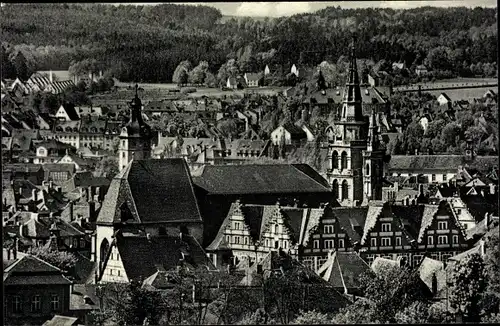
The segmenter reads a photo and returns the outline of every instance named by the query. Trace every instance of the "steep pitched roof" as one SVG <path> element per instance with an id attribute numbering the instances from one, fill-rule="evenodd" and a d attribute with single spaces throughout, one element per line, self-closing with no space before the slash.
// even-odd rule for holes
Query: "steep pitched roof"
<path id="1" fill-rule="evenodd" d="M 369 265 L 355 252 L 343 252 L 335 251 L 328 259 L 318 271 L 317 273 L 336 288 L 343 288 L 347 294 L 350 290 L 357 289 L 360 285 L 358 277 L 364 273 L 369 273 L 371 270 Z"/>
<path id="2" fill-rule="evenodd" d="M 119 174 L 112 180 L 97 221 L 99 223 L 120 222 L 120 206 L 126 202 L 132 212 L 141 223 L 153 223 L 173 221 L 202 221 L 201 216 L 194 192 L 188 168 L 184 159 L 165 159 L 161 160 L 134 160 Z"/>
<path id="3" fill-rule="evenodd" d="M 200 176 L 193 178 L 194 183 L 198 186 L 213 194 L 242 194 L 257 193 L 261 194 L 268 193 L 289 193 L 312 192 L 331 192 L 327 183 L 317 172 L 305 169 L 304 164 L 270 164 L 268 165 L 213 165 L 205 166 Z"/>
<path id="4" fill-rule="evenodd" d="M 422 241 L 424 235 L 427 228 L 431 226 L 437 213 L 439 209 L 439 205 L 424 205 L 424 208 L 421 223 L 418 239 L 419 242 Z"/>
<path id="5" fill-rule="evenodd" d="M 16 261 L 8 265 L 4 270 L 3 281 L 4 279 L 4 285 L 29 285 L 72 284 L 69 280 L 62 275 L 62 271 L 58 268 L 34 256 L 26 254 L 18 253 L 18 257 Z M 2 255 L 5 262 L 7 258 L 7 250 L 5 248 Z"/>
<path id="6" fill-rule="evenodd" d="M 377 223 L 379 217 L 383 210 L 383 206 L 381 205 L 369 205 L 364 226 L 363 235 L 361 239 L 362 246 L 365 242 L 369 233 Z"/>
<path id="7" fill-rule="evenodd" d="M 368 211 L 368 207 L 354 207 L 350 208 L 344 207 L 333 208 L 333 213 L 338 219 L 340 225 L 352 242 L 360 241 L 363 235 L 363 229 L 367 215 Z"/>
<path id="8" fill-rule="evenodd" d="M 130 236 L 118 234 L 116 243 L 124 268 L 129 279 L 145 279 L 158 271 L 158 268 L 169 270 L 174 269 L 180 262 L 184 256 L 184 262 L 192 266 L 207 266 L 214 269 L 214 267 L 208 258 L 205 252 L 196 239 L 189 235 L 183 235 L 182 242 L 179 237 L 163 236 L 150 237 L 150 239 L 144 236 Z"/>
<path id="9" fill-rule="evenodd" d="M 446 273 L 443 262 L 432 259 L 425 257 L 419 265 L 418 270 L 421 279 L 432 292 L 432 283 L 433 275 L 436 275 L 437 283 L 437 291 L 436 295 L 439 297 L 441 296 L 442 292 L 446 287 Z"/>

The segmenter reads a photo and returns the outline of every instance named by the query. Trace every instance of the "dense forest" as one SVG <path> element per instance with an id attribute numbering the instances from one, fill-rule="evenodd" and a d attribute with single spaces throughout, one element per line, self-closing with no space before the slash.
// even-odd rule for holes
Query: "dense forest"
<path id="1" fill-rule="evenodd" d="M 449 72 L 454 75 L 490 75 L 496 71 L 497 45 L 497 8 L 437 8 L 423 7 L 409 10 L 377 9 L 345 9 L 330 7 L 314 13 L 262 20 L 249 18 L 223 20 L 220 12 L 212 7 L 166 4 L 155 6 L 120 6 L 88 4 L 6 4 L 0 9 L 2 17 L 2 77 L 15 77 L 16 58 L 20 52 L 26 58 L 29 71 L 67 68 L 83 60 L 97 60 L 101 69 L 123 81 L 162 82 L 171 81 L 176 67 L 183 61 L 188 61 L 194 66 L 205 60 L 208 64 L 208 71 L 216 77 L 220 67 L 233 58 L 241 71 L 260 71 L 267 64 L 273 69 L 288 67 L 293 63 L 313 67 L 324 61 L 335 63 L 344 58 L 353 33 L 358 36 L 357 49 L 358 57 L 370 59 L 376 63 L 382 60 L 387 62 L 404 61 L 408 67 L 425 63 L 430 69 Z M 475 69 L 488 64 L 488 69 Z"/>

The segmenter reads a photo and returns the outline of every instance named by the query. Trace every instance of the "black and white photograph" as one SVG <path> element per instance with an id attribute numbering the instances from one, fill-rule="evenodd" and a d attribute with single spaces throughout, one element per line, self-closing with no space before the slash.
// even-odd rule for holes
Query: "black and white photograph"
<path id="1" fill-rule="evenodd" d="M 499 130 L 498 121 L 498 12 L 496 0 L 391 1 L 89 3 L 0 3 L 2 168 L 3 325 L 34 326 L 71 326 L 367 324 L 500 324 Z"/>

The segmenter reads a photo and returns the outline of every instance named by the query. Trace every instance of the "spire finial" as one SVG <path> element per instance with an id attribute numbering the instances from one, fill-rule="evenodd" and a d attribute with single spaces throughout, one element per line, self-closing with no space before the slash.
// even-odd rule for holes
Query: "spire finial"
<path id="1" fill-rule="evenodd" d="M 135 87 L 135 97 L 138 98 L 138 84 L 136 84 Z"/>

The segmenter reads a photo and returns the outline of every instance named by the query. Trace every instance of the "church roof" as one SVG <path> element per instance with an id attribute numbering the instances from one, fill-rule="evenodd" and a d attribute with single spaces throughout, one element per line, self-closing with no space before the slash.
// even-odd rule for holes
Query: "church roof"
<path id="1" fill-rule="evenodd" d="M 121 208 L 124 202 L 135 218 L 135 222 L 146 223 L 154 223 L 174 221 L 201 221 L 201 217 L 195 196 L 190 174 L 185 159 L 164 159 L 160 160 L 134 160 L 119 174 L 112 180 L 97 221 L 105 224 L 120 222 Z"/>

